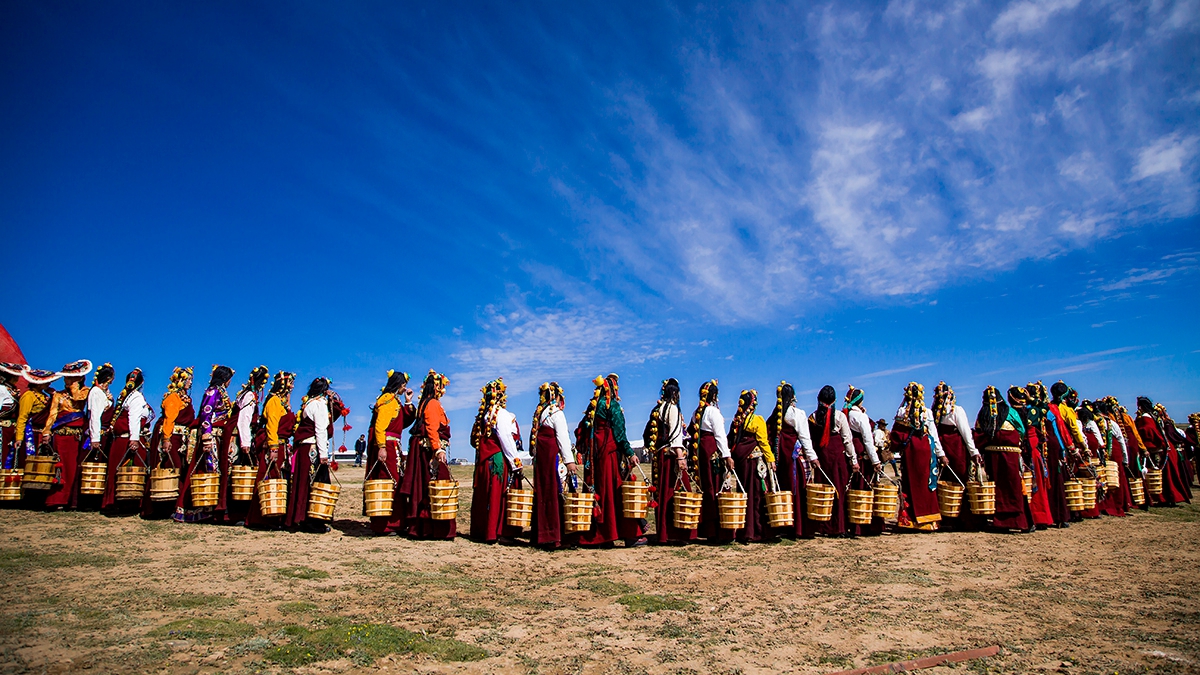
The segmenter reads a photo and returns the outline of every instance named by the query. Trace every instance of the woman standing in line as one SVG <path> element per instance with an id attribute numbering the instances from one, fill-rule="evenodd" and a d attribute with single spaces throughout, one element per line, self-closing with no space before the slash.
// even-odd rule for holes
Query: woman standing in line
<path id="1" fill-rule="evenodd" d="M 81 453 L 80 462 L 95 461 L 106 457 L 110 473 L 115 471 L 113 465 L 115 461 L 111 456 L 109 445 L 111 444 L 110 429 L 115 413 L 112 394 L 108 391 L 115 376 L 114 369 L 110 363 L 105 363 L 96 369 L 93 375 L 93 383 L 88 393 L 85 409 L 86 427 Z M 103 509 L 104 497 L 100 501 Z"/>
<path id="2" fill-rule="evenodd" d="M 301 404 L 301 411 L 294 435 L 295 446 L 289 479 L 286 511 L 284 525 L 291 529 L 319 533 L 329 532 L 330 527 L 320 520 L 309 521 L 307 516 L 311 486 L 316 481 L 323 478 L 322 482 L 329 483 L 330 441 L 333 436 L 333 423 L 348 412 L 337 393 L 331 389 L 331 381 L 323 376 L 313 380 Z"/>
<path id="3" fill-rule="evenodd" d="M 569 427 L 564 413 L 565 401 L 563 390 L 556 381 L 541 384 L 539 391 L 539 403 L 533 417 L 530 435 L 530 448 L 534 466 L 534 506 L 531 526 L 533 544 L 547 550 L 556 550 L 572 545 L 577 537 L 565 537 L 563 531 L 563 491 L 562 478 L 567 477 L 576 487 L 578 482 L 575 456 L 571 445 Z"/>
<path id="4" fill-rule="evenodd" d="M 520 434 L 515 416 L 506 409 L 506 386 L 500 378 L 486 384 L 481 391 L 482 395 L 478 413 L 471 432 L 471 442 L 476 451 L 471 511 L 470 538 L 478 543 L 515 543 L 515 537 L 520 534 L 521 528 L 506 525 L 506 491 L 512 482 L 520 486 L 522 465 L 518 455 Z"/>
<path id="5" fill-rule="evenodd" d="M 410 436 L 408 464 L 403 475 L 401 493 L 407 504 L 406 523 L 410 537 L 421 539 L 454 539 L 457 531 L 455 520 L 432 520 L 431 515 L 428 485 L 431 480 L 452 480 L 447 460 L 451 434 L 449 423 L 440 399 L 444 394 L 449 381 L 445 376 L 431 369 L 423 383 L 416 414 L 417 418 Z"/>
<path id="6" fill-rule="evenodd" d="M 181 469 L 187 465 L 194 437 L 191 427 L 196 416 L 190 395 L 193 372 L 191 367 L 175 367 L 160 406 L 161 415 L 152 432 L 148 459 L 149 469 Z M 147 480 L 141 503 L 141 518 L 154 519 L 169 517 L 174 514 L 175 502 L 151 500 L 151 481 Z"/>
<path id="7" fill-rule="evenodd" d="M 881 475 L 881 464 L 874 441 L 874 423 L 866 413 L 864 403 L 865 395 L 863 390 L 850 386 L 845 397 L 843 410 L 846 415 L 855 451 L 856 462 L 859 468 L 851 477 L 850 488 L 857 490 L 873 490 L 873 477 Z M 884 518 L 873 516 L 870 525 L 848 525 L 848 531 L 851 536 L 878 535 L 884 531 Z M 869 469 L 871 477 L 866 475 Z"/>
<path id="8" fill-rule="evenodd" d="M 85 360 L 80 360 L 64 366 L 60 374 L 64 379 L 64 391 L 56 392 L 51 398 L 47 418 L 42 429 L 42 438 L 48 439 L 59 459 L 62 483 L 53 487 L 44 504 L 49 509 L 75 508 L 78 503 L 78 482 L 79 464 L 83 458 L 80 454 L 85 424 L 84 409 L 90 389 L 84 385 L 84 378 L 92 369 L 92 362 Z"/>
<path id="9" fill-rule="evenodd" d="M 234 401 L 232 412 L 225 425 L 220 450 L 224 465 L 218 510 L 223 512 L 223 522 L 243 525 L 250 505 L 249 501 L 233 501 L 232 496 L 232 469 L 233 465 L 254 466 L 255 460 L 253 447 L 254 435 L 253 429 L 258 425 L 259 412 L 258 407 L 263 390 L 269 378 L 269 370 L 264 364 L 252 369 L 247 381 L 242 387 Z"/>
<path id="10" fill-rule="evenodd" d="M 190 504 L 191 477 L 199 473 L 219 473 L 221 482 L 228 479 L 224 477 L 223 467 L 227 472 L 226 462 L 219 456 L 220 441 L 232 407 L 226 389 L 234 373 L 228 366 L 216 365 L 212 370 L 209 386 L 202 397 L 198 419 L 199 446 L 191 456 L 185 474 L 181 476 L 179 495 L 177 499 L 174 520 L 181 522 L 197 522 L 214 518 L 214 507 L 209 506 L 195 507 Z"/>
<path id="11" fill-rule="evenodd" d="M 405 429 L 414 423 L 417 408 L 412 404 L 413 391 L 407 387 L 409 377 L 407 373 L 390 370 L 388 378 L 373 408 L 367 452 L 367 472 L 363 480 L 389 479 L 394 482 L 391 516 L 371 516 L 370 521 L 371 530 L 377 535 L 398 534 L 404 530 L 405 505 L 400 494 L 400 478 L 404 472 L 402 436 Z"/>
<path id="12" fill-rule="evenodd" d="M 1022 455 L 1030 419 L 1025 413 L 1026 401 L 1024 388 L 1010 387 L 1007 404 L 1001 399 L 999 391 L 990 385 L 984 392 L 981 408 L 976 419 L 975 431 L 983 450 L 988 475 L 995 484 L 995 512 L 991 522 L 994 528 L 1001 530 L 1034 531 L 1033 522 L 1024 493 L 1022 471 Z"/>
<path id="13" fill-rule="evenodd" d="M 725 475 L 734 470 L 734 464 L 728 444 L 724 419 L 719 408 L 719 395 L 718 382 L 714 379 L 703 384 L 699 391 L 699 402 L 688 428 L 688 432 L 692 445 L 692 454 L 697 456 L 700 488 L 703 495 L 700 524 L 697 535 L 711 542 L 716 542 L 720 533 L 717 497 Z"/>
<path id="14" fill-rule="evenodd" d="M 153 411 L 146 402 L 142 391 L 144 376 L 140 368 L 136 368 L 127 375 L 126 382 L 113 407 L 115 413 L 112 423 L 112 439 L 109 447 L 106 486 L 101 505 L 101 509 L 112 510 L 118 506 L 116 500 L 116 485 L 117 471 L 121 466 L 128 465 L 147 470 L 149 441 Z M 135 502 L 125 502 L 120 509 L 128 513 L 134 511 Z"/>
<path id="15" fill-rule="evenodd" d="M 923 385 L 911 381 L 904 389 L 904 400 L 896 414 L 890 441 L 893 446 L 900 449 L 902 460 L 902 470 L 901 481 L 904 504 L 900 516 L 899 527 L 928 531 L 936 531 L 941 518 L 936 491 L 939 463 L 945 463 L 945 456 L 940 444 L 931 412 L 925 407 Z"/>
<path id="16" fill-rule="evenodd" d="M 947 465 L 953 473 L 953 476 L 941 476 L 941 480 L 954 482 L 954 475 L 963 482 L 967 481 L 969 467 L 971 462 L 983 467 L 983 459 L 976 447 L 969 418 L 965 410 L 956 404 L 953 389 L 943 381 L 935 388 L 932 417 L 937 423 L 938 437 L 947 460 Z M 965 508 L 960 511 L 960 515 L 954 518 L 943 518 L 943 525 L 950 525 L 959 530 L 967 529 L 972 525 L 969 510 Z"/>
<path id="17" fill-rule="evenodd" d="M 627 547 L 647 545 L 648 541 L 643 535 L 640 520 L 622 517 L 620 490 L 622 482 L 621 461 L 637 466 L 638 460 L 626 437 L 625 420 L 619 397 L 617 374 L 594 378 L 595 390 L 586 412 L 576 430 L 577 446 L 584 457 L 584 480 L 595 489 L 596 511 L 591 529 L 580 536 L 580 545 L 610 547 L 619 538 L 624 540 Z"/>
<path id="18" fill-rule="evenodd" d="M 794 523 L 790 530 L 783 532 L 784 536 L 812 538 L 813 532 L 806 531 L 807 515 L 805 486 L 810 479 L 812 471 L 809 467 L 819 465 L 812 443 L 806 412 L 796 406 L 794 387 L 785 381 L 778 384 L 776 405 L 766 423 L 769 444 L 776 459 L 779 488 L 792 493 Z"/>
<path id="19" fill-rule="evenodd" d="M 1173 506 L 1181 502 L 1190 502 L 1189 491 L 1183 483 L 1183 475 L 1179 467 L 1178 453 L 1167 439 L 1162 426 L 1163 422 L 1156 412 L 1152 400 L 1141 395 L 1136 399 L 1139 414 L 1136 423 L 1138 431 L 1157 468 L 1162 471 L 1163 492 L 1158 495 L 1147 495 L 1147 499 L 1157 505 Z"/>
<path id="20" fill-rule="evenodd" d="M 846 490 L 852 471 L 860 471 L 846 414 L 834 407 L 837 398 L 836 391 L 831 385 L 825 385 L 818 394 L 818 406 L 808 420 L 816 458 L 813 482 L 831 484 L 835 489 L 835 498 L 830 521 L 806 521 L 805 532 L 840 538 L 847 534 L 846 505 Z"/>
<path id="21" fill-rule="evenodd" d="M 1032 474 L 1032 495 L 1026 496 L 1033 526 L 1038 529 L 1045 529 L 1055 523 L 1050 503 L 1050 476 L 1049 465 L 1044 454 L 1047 448 L 1046 436 L 1049 419 L 1049 398 L 1045 386 L 1040 382 L 1028 384 L 1025 389 L 1027 402 L 1023 416 L 1026 431 L 1025 436 L 1026 445 L 1023 457 L 1026 467 Z"/>
<path id="22" fill-rule="evenodd" d="M 674 493 L 677 485 L 687 492 L 692 492 L 692 478 L 689 471 L 688 451 L 684 444 L 682 416 L 679 406 L 680 396 L 679 383 L 674 377 L 662 382 L 659 399 L 651 414 L 644 446 L 651 455 L 653 471 L 652 483 L 655 487 L 656 506 L 655 511 L 656 530 L 653 541 L 658 544 L 683 543 L 694 541 L 697 537 L 697 529 L 677 529 L 673 524 Z"/>
<path id="23" fill-rule="evenodd" d="M 256 447 L 257 465 L 254 495 L 250 502 L 245 522 L 248 528 L 278 529 L 283 525 L 284 516 L 262 516 L 258 489 L 262 481 L 269 479 L 287 478 L 290 473 L 289 469 L 290 455 L 288 442 L 296 428 L 296 417 L 290 407 L 290 396 L 293 390 L 296 373 L 279 370 L 274 377 L 269 393 L 263 406 L 262 421 L 253 441 Z"/>
<path id="24" fill-rule="evenodd" d="M 736 413 L 731 422 L 729 434 L 732 455 L 735 466 L 735 471 L 747 498 L 745 527 L 737 530 L 723 530 L 722 533 L 737 539 L 741 543 L 759 542 L 771 537 L 767 526 L 765 493 L 767 489 L 768 471 L 774 472 L 776 468 L 775 458 L 768 440 L 765 420 L 755 412 L 757 404 L 757 391 L 752 389 L 742 391 Z"/>

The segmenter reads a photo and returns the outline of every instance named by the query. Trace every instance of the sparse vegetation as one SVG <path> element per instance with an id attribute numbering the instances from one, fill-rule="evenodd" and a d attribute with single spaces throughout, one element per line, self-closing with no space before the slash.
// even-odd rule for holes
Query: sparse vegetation
<path id="1" fill-rule="evenodd" d="M 693 611 L 697 609 L 696 603 L 690 600 L 666 596 L 633 593 L 621 596 L 615 602 L 624 605 L 633 613 L 651 613 L 664 610 Z"/>
<path id="2" fill-rule="evenodd" d="M 393 654 L 427 654 L 441 661 L 451 662 L 479 660 L 487 656 L 487 652 L 481 648 L 450 638 L 433 637 L 388 625 L 338 621 L 327 627 L 313 630 L 300 626 L 287 626 L 284 632 L 292 638 L 287 644 L 271 647 L 263 654 L 266 660 L 288 668 L 336 658 L 346 658 L 359 665 L 370 665 L 377 658 Z"/>
<path id="3" fill-rule="evenodd" d="M 275 573 L 285 578 L 306 580 L 323 579 L 329 578 L 329 573 L 323 570 L 319 570 L 304 566 L 293 566 L 275 569 Z"/>

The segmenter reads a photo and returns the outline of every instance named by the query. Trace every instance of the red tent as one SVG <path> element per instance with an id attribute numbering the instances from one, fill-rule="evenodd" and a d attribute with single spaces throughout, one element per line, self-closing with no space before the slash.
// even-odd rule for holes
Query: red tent
<path id="1" fill-rule="evenodd" d="M 6 362 L 20 364 L 26 364 L 27 362 L 21 350 L 6 329 L 0 323 L 0 362 Z"/>

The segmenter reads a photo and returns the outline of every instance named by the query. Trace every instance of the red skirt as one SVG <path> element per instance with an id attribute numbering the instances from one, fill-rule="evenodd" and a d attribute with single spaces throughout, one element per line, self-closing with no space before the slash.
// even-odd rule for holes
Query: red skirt
<path id="1" fill-rule="evenodd" d="M 142 444 L 134 452 L 128 452 L 131 440 L 127 437 L 115 437 L 111 443 L 108 455 L 105 490 L 101 503 L 101 509 L 111 509 L 116 506 L 115 491 L 117 469 L 124 464 L 129 464 L 140 467 L 146 467 L 147 457 L 146 445 Z"/>
<path id="2" fill-rule="evenodd" d="M 1045 527 L 1055 524 L 1051 511 L 1048 490 L 1048 468 L 1040 449 L 1034 445 L 1031 452 L 1032 464 L 1031 471 L 1033 475 L 1033 494 L 1029 502 L 1030 511 L 1035 525 Z"/>
<path id="3" fill-rule="evenodd" d="M 735 470 L 747 498 L 745 527 L 737 530 L 724 530 L 742 543 L 758 542 L 770 536 L 767 525 L 765 498 L 763 487 L 763 480 L 759 475 L 760 463 L 766 461 L 761 457 L 753 456 L 757 446 L 757 441 L 751 434 L 731 449 L 735 465 Z"/>
<path id="4" fill-rule="evenodd" d="M 407 509 L 405 515 L 409 536 L 420 539 L 440 539 L 451 540 L 455 538 L 457 531 L 456 520 L 433 520 L 430 516 L 430 508 L 428 484 L 436 476 L 436 480 L 450 480 L 451 476 L 448 465 L 435 461 L 436 454 L 430 445 L 421 442 L 420 436 L 412 435 L 410 439 L 410 445 L 408 461 L 402 481 L 401 493 L 404 498 Z M 431 471 L 430 462 L 436 462 L 437 466 Z"/>
<path id="5" fill-rule="evenodd" d="M 871 463 L 870 458 L 866 451 L 864 440 L 856 433 L 853 438 L 858 461 L 861 470 L 850 477 L 850 489 L 871 491 L 873 487 L 862 470 L 870 471 Z M 885 519 L 872 515 L 871 523 L 864 525 L 849 524 L 847 509 L 847 520 L 848 532 L 855 536 L 872 536 L 882 534 L 885 526 Z"/>
<path id="6" fill-rule="evenodd" d="M 157 443 L 152 443 L 150 452 L 147 458 L 150 469 L 171 468 L 181 468 L 183 462 L 180 450 L 184 446 L 185 436 L 173 434 L 167 439 L 165 451 L 161 449 L 164 441 L 156 428 Z M 148 477 L 142 497 L 140 514 L 143 519 L 158 519 L 170 517 L 173 512 L 174 504 L 169 501 L 165 502 L 150 500 L 151 481 Z M 160 419 L 159 428 L 162 428 Z"/>
<path id="7" fill-rule="evenodd" d="M 831 519 L 827 521 L 811 521 L 805 526 L 806 531 L 829 536 L 840 536 L 847 532 L 846 507 L 846 489 L 850 479 L 850 473 L 840 436 L 831 434 L 829 443 L 823 447 L 814 437 L 814 448 L 823 471 L 814 471 L 813 482 L 818 483 L 831 483 L 836 490 Z"/>
<path id="8" fill-rule="evenodd" d="M 534 460 L 534 505 L 531 525 L 533 542 L 540 546 L 563 547 L 563 510 L 562 487 L 558 471 L 559 445 L 553 428 L 543 424 L 539 429 Z"/>
<path id="9" fill-rule="evenodd" d="M 993 525 L 998 528 L 1023 530 L 1028 529 L 1030 524 L 1027 514 L 1027 504 L 1023 493 L 1022 476 L 1019 453 L 990 451 L 984 450 L 984 458 L 989 476 L 995 485 L 995 513 L 992 520 Z"/>
<path id="10" fill-rule="evenodd" d="M 928 436 L 918 436 L 910 434 L 906 429 L 897 428 L 892 431 L 890 441 L 893 447 L 901 448 L 901 486 L 904 502 L 904 510 L 909 522 L 919 527 L 928 526 L 941 520 L 939 505 L 935 490 L 929 490 L 930 465 L 933 454 Z"/>
<path id="11" fill-rule="evenodd" d="M 387 461 L 381 463 L 379 467 L 374 466 L 378 455 L 378 450 L 372 441 L 368 449 L 367 470 L 372 471 L 372 475 L 365 475 L 363 480 L 384 479 L 392 479 L 395 484 L 393 492 L 391 516 L 370 516 L 370 527 L 376 535 L 405 532 L 405 507 L 401 490 L 401 462 L 400 457 L 401 443 L 394 439 L 386 439 L 386 449 Z"/>
<path id="12" fill-rule="evenodd" d="M 219 439 L 213 439 L 214 443 L 211 450 L 205 448 L 202 439 L 194 450 L 191 462 L 181 476 L 179 486 L 180 491 L 176 501 L 174 519 L 183 522 L 196 522 L 212 518 L 212 507 L 204 507 L 194 508 L 190 507 L 189 494 L 191 479 L 194 474 L 199 473 L 219 471 L 220 464 L 218 459 L 215 455 L 219 454 L 218 448 Z"/>
<path id="13" fill-rule="evenodd" d="M 45 506 L 50 508 L 74 506 L 78 496 L 78 487 L 79 455 L 82 443 L 82 436 L 51 434 L 52 444 L 60 459 L 62 483 L 52 487 L 45 501 Z"/>
<path id="14" fill-rule="evenodd" d="M 263 480 L 283 478 L 286 444 L 281 444 L 277 449 L 264 448 L 260 449 L 255 480 L 255 488 L 253 496 L 248 505 L 245 518 L 245 524 L 246 528 L 279 529 L 283 523 L 285 516 L 262 516 L 258 487 Z"/>
<path id="15" fill-rule="evenodd" d="M 593 488 L 595 492 L 596 508 L 591 529 L 581 534 L 579 542 L 583 545 L 600 545 L 613 542 L 618 539 L 631 540 L 640 538 L 643 534 L 639 519 L 626 518 L 621 515 L 621 504 L 620 487 L 622 483 L 619 467 L 618 448 L 610 427 L 602 420 L 597 419 L 594 423 L 591 442 Z"/>
<path id="16" fill-rule="evenodd" d="M 492 438 L 481 442 L 482 447 L 477 455 L 474 472 L 470 530 L 469 535 L 472 540 L 481 543 L 493 543 L 502 536 L 510 538 L 517 536 L 521 533 L 521 528 L 506 526 L 506 493 L 510 478 L 508 463 L 504 461 L 499 475 L 492 474 L 492 462 L 494 457 L 501 452 L 498 442 Z"/>
<path id="17" fill-rule="evenodd" d="M 697 539 L 697 530 L 676 528 L 673 524 L 674 496 L 677 484 L 685 491 L 691 492 L 691 479 L 686 471 L 680 472 L 676 449 L 667 447 L 657 450 L 655 460 L 658 464 L 657 473 L 656 492 L 654 498 L 657 502 L 655 509 L 655 519 L 656 529 L 654 540 L 659 543 L 678 542 L 689 542 Z"/>
<path id="18" fill-rule="evenodd" d="M 803 449 L 796 451 L 797 433 L 785 424 L 780 435 L 776 459 L 779 484 L 781 490 L 790 491 L 793 499 L 793 511 L 794 522 L 792 527 L 779 529 L 780 534 L 791 537 L 813 537 L 811 532 L 805 533 L 806 513 L 805 488 L 806 478 L 804 467 L 797 452 L 803 453 Z"/>
<path id="19" fill-rule="evenodd" d="M 714 471 L 714 463 L 720 464 L 724 461 L 720 454 L 714 435 L 709 432 L 701 432 L 699 437 L 700 455 L 700 461 L 699 474 L 701 491 L 703 495 L 700 523 L 697 535 L 711 541 L 717 541 L 720 533 L 717 494 L 720 489 L 721 473 Z"/>
<path id="20" fill-rule="evenodd" d="M 1067 505 L 1065 493 L 1065 482 L 1069 468 L 1063 457 L 1064 452 L 1052 428 L 1047 435 L 1044 457 L 1048 468 L 1047 494 L 1051 515 L 1055 524 L 1065 523 L 1071 521 L 1071 513 Z M 1049 419 L 1045 421 L 1048 426 L 1056 423 Z"/>
<path id="21" fill-rule="evenodd" d="M 304 525 L 307 520 L 307 511 L 311 488 L 312 459 L 309 452 L 316 449 L 315 443 L 299 443 L 295 448 L 292 471 L 289 477 L 286 512 L 284 518 L 284 526 L 295 530 Z"/>
<path id="22" fill-rule="evenodd" d="M 951 470 L 962 481 L 966 482 L 969 468 L 969 454 L 964 441 L 955 425 L 939 424 L 938 429 L 939 439 Z M 943 516 L 942 524 L 957 530 L 973 529 L 974 524 L 974 517 L 967 508 L 963 508 L 958 516 L 952 518 Z M 958 481 L 946 471 L 939 480 L 958 485 Z"/>
<path id="23" fill-rule="evenodd" d="M 1184 479 L 1176 449 L 1168 447 L 1165 453 L 1165 459 L 1162 466 L 1163 493 L 1155 497 L 1155 504 L 1174 505 L 1183 502 L 1190 503 L 1190 489 Z"/>

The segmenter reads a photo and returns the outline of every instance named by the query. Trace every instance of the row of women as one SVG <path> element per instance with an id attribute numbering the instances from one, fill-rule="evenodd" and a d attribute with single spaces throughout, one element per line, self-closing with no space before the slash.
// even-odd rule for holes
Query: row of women
<path id="1" fill-rule="evenodd" d="M 1190 500 L 1200 415 L 1190 415 L 1187 431 L 1181 433 L 1162 406 L 1139 397 L 1136 420 L 1112 397 L 1081 401 L 1067 384 L 985 389 L 974 425 L 945 382 L 937 386 L 929 409 L 921 384 L 909 383 L 890 434 L 876 434 L 863 390 L 850 386 L 839 409 L 834 388 L 822 387 L 811 416 L 799 407 L 791 384 L 777 386 L 775 408 L 765 421 L 757 412 L 757 391 L 742 391 L 728 427 L 721 411 L 717 380 L 702 383 L 693 415 L 684 421 L 677 380 L 665 381 L 642 435 L 651 460 L 655 543 L 758 541 L 778 537 L 877 535 L 890 527 L 913 530 L 992 528 L 1024 532 L 1102 515 L 1123 516 L 1133 507 L 1131 486 L 1148 469 L 1161 470 L 1164 488 L 1149 500 L 1162 506 Z M 33 454 L 55 457 L 55 483 L 37 503 L 48 508 L 99 508 L 115 512 L 136 508 L 143 517 L 247 524 L 251 527 L 326 530 L 326 524 L 306 518 L 310 486 L 328 481 L 334 423 L 349 412 L 326 378 L 314 379 L 295 414 L 290 403 L 295 374 L 281 371 L 271 380 L 266 366 L 255 367 L 240 390 L 230 398 L 231 369 L 216 365 L 197 408 L 191 397 L 192 368 L 175 368 L 156 416 L 143 395 L 141 370 L 130 372 L 116 397 L 110 391 L 115 375 L 109 363 L 95 370 L 90 388 L 84 385 L 92 363 L 80 360 L 54 372 L 0 363 L 0 421 L 3 469 L 20 469 Z M 529 482 L 534 489 L 531 541 L 541 547 L 645 545 L 648 522 L 623 516 L 620 487 L 638 470 L 638 458 L 628 440 L 617 374 L 596 378 L 585 413 L 572 432 L 567 422 L 565 392 L 555 381 L 542 384 L 524 455 L 517 417 L 507 409 L 506 386 L 499 378 L 485 385 L 470 439 L 476 454 L 470 537 L 481 542 L 513 541 L 522 531 L 505 524 L 506 492 Z M 429 482 L 449 479 L 450 425 L 440 401 L 450 380 L 432 369 L 422 382 L 416 404 L 406 373 L 391 372 L 372 410 L 366 479 L 390 478 L 394 486 L 391 515 L 370 518 L 374 533 L 438 539 L 455 538 L 455 521 L 431 517 Z M 848 524 L 846 492 L 883 481 L 882 462 L 890 454 L 899 455 L 901 504 L 894 524 L 879 517 L 864 525 Z M 940 481 L 966 481 L 971 477 L 996 483 L 995 514 L 984 519 L 967 515 L 943 519 L 935 490 Z M 165 504 L 150 498 L 149 482 L 140 503 L 129 505 L 114 498 L 118 467 L 179 468 L 179 497 Z M 231 468 L 256 465 L 256 487 L 268 478 L 288 480 L 286 515 L 264 517 L 256 500 L 231 499 Z M 594 492 L 594 509 L 589 530 L 567 533 L 563 513 L 567 493 Z M 1094 508 L 1081 512 L 1068 509 L 1065 483 L 1083 474 L 1096 477 L 1101 498 Z M 718 494 L 732 489 L 746 493 L 749 515 L 736 531 L 719 527 Z M 676 529 L 671 518 L 676 490 L 703 494 L 699 527 Z M 795 525 L 784 529 L 769 527 L 764 508 L 767 491 L 791 491 Z M 108 467 L 106 490 L 94 505 L 79 491 L 79 465 L 102 460 Z M 808 517 L 804 490 L 813 481 L 835 487 L 833 514 L 827 521 Z M 214 506 L 192 507 L 187 500 L 192 475 L 220 475 L 219 499 Z M 1120 467 L 1119 480 L 1108 486 L 1097 468 L 1110 460 Z M 532 456 L 532 467 L 522 466 L 521 456 Z M 60 392 L 49 386 L 61 378 Z"/>
<path id="2" fill-rule="evenodd" d="M 193 368 L 174 368 L 157 417 L 143 394 L 144 377 L 140 368 L 129 372 L 119 393 L 113 396 L 114 369 L 107 363 L 95 369 L 90 388 L 84 384 L 93 364 L 84 360 L 65 365 L 61 371 L 34 370 L 22 365 L 0 362 L 0 428 L 3 432 L 2 458 L 5 480 L 18 480 L 29 458 L 39 456 L 54 458 L 54 479 L 46 490 L 25 490 L 24 501 L 32 507 L 95 509 L 116 513 L 137 511 L 145 518 L 171 518 L 184 522 L 207 521 L 244 524 L 256 527 L 327 530 L 326 523 L 307 520 L 309 487 L 318 480 L 328 481 L 333 422 L 349 413 L 327 378 L 314 379 L 295 413 L 290 405 L 295 374 L 283 371 L 276 373 L 264 403 L 263 398 L 270 373 L 264 365 L 253 369 L 244 385 L 232 398 L 227 391 L 235 371 L 223 365 L 213 366 L 208 385 L 198 403 L 191 396 Z M 235 466 L 257 466 L 256 485 L 268 477 L 288 480 L 287 513 L 269 517 L 262 515 L 258 499 L 232 500 L 231 474 Z M 140 500 L 117 500 L 116 483 L 119 467 L 135 466 L 145 470 L 176 469 L 179 475 L 178 495 L 167 501 L 152 499 L 150 480 Z M 221 478 L 215 505 L 192 507 L 187 496 L 193 476 L 216 473 Z M 85 464 L 103 463 L 107 468 L 103 494 L 92 497 L 81 492 L 80 468 Z M 25 391 L 18 394 L 18 380 L 24 380 Z M 50 386 L 61 379 L 60 391 Z"/>
<path id="3" fill-rule="evenodd" d="M 728 428 L 720 408 L 718 381 L 701 385 L 698 406 L 686 424 L 681 412 L 679 383 L 668 379 L 642 433 L 651 459 L 655 543 L 761 541 L 778 537 L 850 536 L 880 534 L 888 527 L 916 531 L 987 528 L 1026 533 L 1104 515 L 1124 517 L 1134 505 L 1131 485 L 1151 469 L 1163 472 L 1164 489 L 1150 497 L 1158 506 L 1190 501 L 1200 416 L 1191 414 L 1187 431 L 1181 433 L 1162 406 L 1140 396 L 1136 420 L 1113 397 L 1080 401 L 1075 390 L 1060 381 L 1048 389 L 1039 381 L 1001 393 L 994 387 L 986 388 L 974 425 L 945 381 L 936 386 L 931 407 L 927 407 L 922 384 L 907 385 L 890 434 L 878 434 L 866 411 L 865 392 L 851 385 L 838 410 L 836 391 L 829 385 L 821 389 L 811 416 L 798 407 L 793 386 L 784 381 L 777 387 L 775 408 L 767 419 L 757 414 L 758 392 L 743 390 Z M 643 545 L 647 522 L 623 516 L 620 487 L 639 463 L 627 437 L 616 374 L 596 378 L 585 414 L 571 434 L 566 421 L 564 389 L 552 381 L 542 385 L 529 437 L 534 493 L 531 542 L 543 547 Z M 483 542 L 510 541 L 521 532 L 505 524 L 506 490 L 522 485 L 521 437 L 515 417 L 507 408 L 503 381 L 487 383 L 471 435 L 476 454 L 470 537 Z M 890 455 L 900 455 L 900 506 L 894 520 L 875 517 L 869 524 L 848 524 L 847 490 L 868 489 L 884 479 L 882 463 Z M 964 485 L 970 480 L 995 483 L 995 512 L 984 518 L 967 512 L 943 519 L 936 490 L 940 480 Z M 391 412 L 399 409 L 386 389 L 376 408 L 373 445 L 388 464 L 387 471 L 404 471 L 398 435 L 405 423 Z M 594 493 L 593 526 L 584 532 L 568 533 L 563 529 L 564 495 L 581 490 Z M 745 493 L 749 510 L 743 528 L 720 528 L 718 494 L 734 490 Z M 676 491 L 702 494 L 701 519 L 694 530 L 675 527 L 672 516 Z M 791 491 L 794 511 L 790 528 L 770 528 L 764 498 L 768 491 Z M 809 518 L 804 491 L 811 481 L 834 486 L 835 503 L 828 519 Z M 1069 510 L 1066 484 L 1078 478 L 1096 482 L 1099 500 L 1087 510 Z M 1110 486 L 1105 466 L 1115 461 L 1120 473 Z"/>

